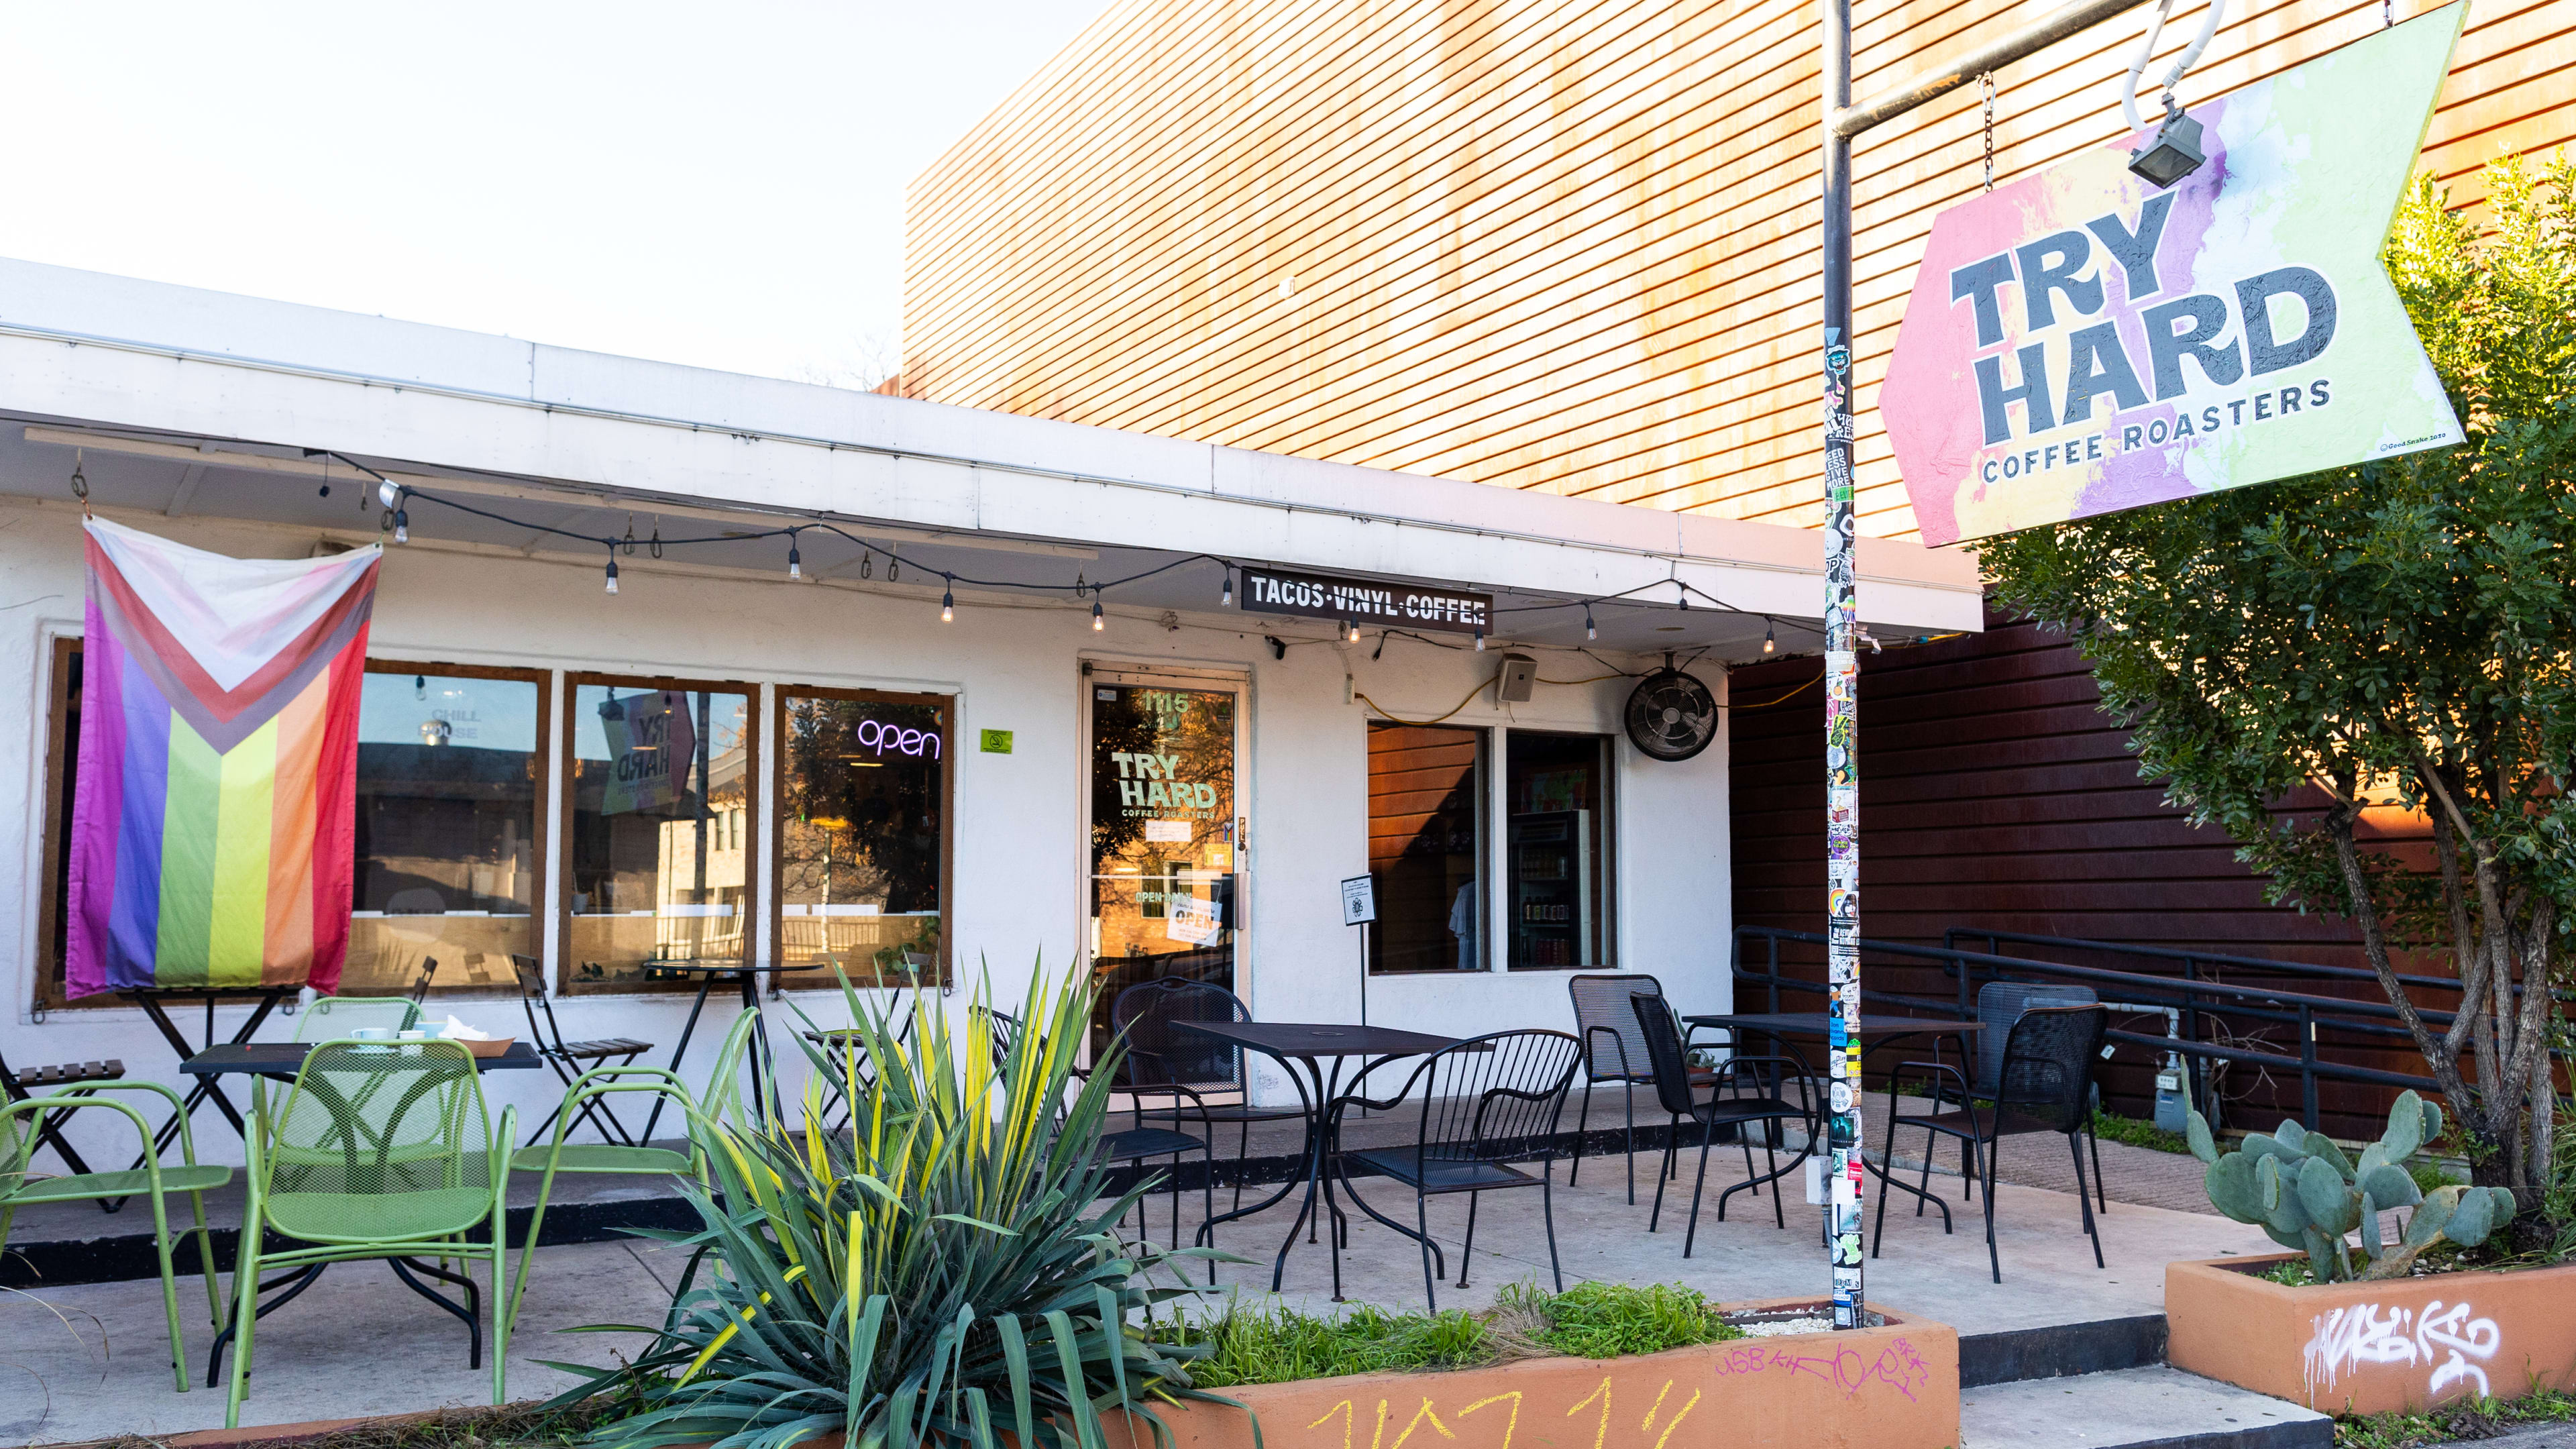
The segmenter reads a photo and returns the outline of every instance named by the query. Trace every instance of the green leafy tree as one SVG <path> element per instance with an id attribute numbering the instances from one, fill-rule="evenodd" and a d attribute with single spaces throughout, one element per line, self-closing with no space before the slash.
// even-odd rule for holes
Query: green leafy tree
<path id="1" fill-rule="evenodd" d="M 2509 158 L 2486 170 L 2490 201 L 2483 235 L 2427 176 L 2403 200 L 2386 252 L 2387 267 L 2469 434 L 2462 445 L 2020 534 L 1986 546 L 1981 559 L 2003 600 L 2077 639 L 2093 663 L 2106 706 L 2130 727 L 2143 774 L 2166 781 L 2173 802 L 2228 832 L 2280 899 L 2349 917 L 2385 991 L 2447 1100 L 2481 1185 L 2505 1186 L 2536 1210 L 2552 1176 L 2553 1048 L 2567 1040 L 2558 1000 L 2576 920 L 2576 806 L 2566 793 L 2576 762 L 2576 400 L 2576 170 L 2563 155 L 2542 165 Z M 2398 976 L 2407 952 L 2451 962 L 2463 1000 L 2453 1020 L 2418 1004 Z"/>

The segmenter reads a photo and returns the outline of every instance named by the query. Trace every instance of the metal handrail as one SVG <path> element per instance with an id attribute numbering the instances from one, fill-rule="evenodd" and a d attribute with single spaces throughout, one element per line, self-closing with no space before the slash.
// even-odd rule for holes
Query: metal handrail
<path id="1" fill-rule="evenodd" d="M 2201 978 L 2192 962 L 2286 969 L 2286 974 L 2303 974 L 2295 964 L 2177 952 L 2188 967 L 2184 978 L 1866 939 L 1859 949 L 1938 963 L 1960 983 L 1955 1003 L 1899 993 L 1863 991 L 1863 1002 L 1955 1014 L 1956 1019 L 1974 1019 L 1972 998 L 1980 972 L 1986 981 L 2052 976 L 2119 988 L 2121 996 L 2140 1005 L 2178 1006 L 2181 1037 L 2158 1037 L 2123 1031 L 2107 1032 L 2106 1040 L 2147 1046 L 2185 1058 L 2194 1102 L 2208 1103 L 2208 1063 L 2234 1062 L 2299 1073 L 2302 1121 L 2313 1131 L 2318 1123 L 2318 1082 L 2327 1080 L 2424 1089 L 2438 1086 L 2431 1077 L 2321 1060 L 2316 1045 L 2320 1025 L 2367 1035 L 2407 1036 L 2405 1029 L 2382 1024 L 2398 1015 L 2394 1006 Z M 1825 983 L 1780 974 L 1779 946 L 1785 942 L 1826 947 L 1830 939 L 1822 934 L 1739 925 L 1730 970 L 1735 979 L 1766 988 L 1770 1010 L 1777 1012 L 1782 989 L 1826 994 Z M 2296 1025 L 2299 1051 L 2295 1057 L 2202 1041 L 2202 1016 L 2223 1001 L 2229 1015 Z M 1746 947 L 1756 941 L 1765 945 L 1765 970 L 1748 968 Z M 2428 1025 L 2447 1025 L 2457 1013 L 2425 1009 L 2418 1013 Z M 2068 938 L 2041 938 L 2036 944 L 2097 945 Z M 1945 940 L 1986 934 L 1973 928 L 1956 928 Z M 2165 956 L 2159 948 L 2136 948 L 2136 954 Z M 2321 975 L 2351 968 L 2307 968 Z"/>
<path id="2" fill-rule="evenodd" d="M 2296 976 L 2378 983 L 2378 972 L 2368 968 L 2293 962 L 2210 952 L 1980 928 L 1955 926 L 1945 930 L 1944 945 L 1955 950 L 1960 937 L 1986 940 L 1989 953 L 1998 951 L 2001 944 L 2038 945 L 2185 962 L 2186 974 L 2197 978 L 2195 967 L 2202 964 Z M 2460 985 L 2456 977 L 2401 973 L 2396 978 L 2402 985 L 2457 992 Z"/>

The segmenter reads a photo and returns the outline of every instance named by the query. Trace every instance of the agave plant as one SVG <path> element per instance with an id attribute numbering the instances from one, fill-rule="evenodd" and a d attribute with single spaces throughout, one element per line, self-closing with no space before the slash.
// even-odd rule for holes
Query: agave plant
<path id="1" fill-rule="evenodd" d="M 959 1040 L 934 997 L 918 999 L 908 1042 L 843 984 L 858 1030 L 812 1058 L 802 1125 L 792 1128 L 763 1109 L 746 1122 L 698 1114 L 691 1123 L 711 1162 L 711 1190 L 685 1185 L 704 1227 L 672 1238 L 705 1249 L 714 1268 L 702 1287 L 685 1280 L 652 1347 L 632 1365 L 588 1374 L 559 1404 L 623 1385 L 637 1395 L 638 1411 L 589 1435 L 602 1449 L 634 1449 L 714 1440 L 721 1449 L 776 1449 L 829 1436 L 854 1449 L 997 1449 L 1006 1435 L 1022 1449 L 1105 1449 L 1103 1418 L 1125 1410 L 1166 1438 L 1154 1404 L 1217 1397 L 1194 1388 L 1186 1365 L 1209 1350 L 1156 1338 L 1153 1306 L 1194 1289 L 1147 1286 L 1166 1259 L 1212 1256 L 1123 1241 L 1118 1226 L 1150 1183 L 1109 1194 L 1110 1168 L 1093 1149 L 1106 1117 L 1110 1072 L 1076 1070 L 1093 1000 L 1078 975 L 1050 983 L 1040 971 L 998 1064 L 983 991 Z M 827 1083 L 853 1106 L 849 1132 L 825 1131 Z"/>
<path id="2" fill-rule="evenodd" d="M 2196 1110 L 2187 1119 L 2190 1149 L 2207 1165 L 2205 1187 L 2214 1206 L 2233 1220 L 2261 1226 L 2275 1242 L 2307 1253 L 2317 1282 L 2404 1277 L 2424 1251 L 2443 1241 L 2474 1248 L 2515 1215 L 2513 1194 L 2501 1188 L 2447 1186 L 2425 1195 L 2406 1167 L 2411 1155 L 2442 1131 L 2442 1111 L 2410 1090 L 2400 1094 L 2381 1137 L 2365 1147 L 2355 1162 L 2323 1133 L 2310 1133 L 2288 1118 L 2274 1134 L 2248 1134 L 2237 1151 L 2219 1155 L 2207 1123 Z M 2398 1206 L 2415 1209 L 2396 1243 L 2383 1243 L 2379 1214 Z M 2347 1236 L 2359 1231 L 2360 1271 Z"/>

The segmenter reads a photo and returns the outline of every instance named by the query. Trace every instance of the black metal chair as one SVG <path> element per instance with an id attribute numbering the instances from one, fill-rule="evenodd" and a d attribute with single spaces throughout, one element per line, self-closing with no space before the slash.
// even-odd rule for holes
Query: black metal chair
<path id="1" fill-rule="evenodd" d="M 515 953 L 509 956 L 519 985 L 532 1045 L 558 1076 L 569 1100 L 577 1079 L 591 1065 L 629 1066 L 654 1044 L 623 1038 L 568 1042 L 564 1038 L 545 987 L 542 967 L 535 957 Z M 630 1146 L 641 1145 L 616 1117 L 604 1094 L 586 1096 L 578 1105 L 573 1127 L 585 1120 L 600 1131 L 605 1141 Z M 527 1135 L 531 1141 L 543 1138 L 565 1105 L 559 1101 L 554 1112 Z"/>
<path id="2" fill-rule="evenodd" d="M 1483 1191 L 1537 1186 L 1542 1190 L 1543 1218 L 1557 1290 L 1564 1288 L 1552 1219 L 1552 1170 L 1559 1119 L 1581 1057 L 1581 1043 L 1568 1033 L 1534 1028 L 1493 1033 L 1452 1044 L 1422 1059 L 1399 1088 L 1380 1101 L 1359 1093 L 1359 1083 L 1391 1058 L 1371 1062 L 1326 1109 L 1334 1172 L 1344 1193 L 1373 1219 L 1417 1241 L 1422 1247 L 1428 1308 L 1436 1313 L 1436 1281 L 1445 1274 L 1445 1257 L 1431 1237 L 1427 1220 L 1427 1197 L 1465 1192 L 1471 1196 L 1457 1287 L 1467 1286 L 1477 1205 Z M 1390 1112 L 1418 1093 L 1423 1104 L 1417 1139 L 1412 1145 L 1343 1150 L 1338 1147 L 1342 1115 L 1351 1106 Z M 1351 1187 L 1350 1166 L 1356 1162 L 1415 1190 L 1418 1223 L 1409 1228 L 1379 1212 Z M 1534 1159 L 1540 1167 L 1535 1175 L 1510 1164 Z"/>
<path id="3" fill-rule="evenodd" d="M 1994 1227 L 1994 1190 L 1999 1142 L 2005 1136 L 2055 1131 L 2065 1137 L 2074 1163 L 2083 1225 L 2092 1242 L 2098 1267 L 2105 1267 L 2079 1135 L 2089 1127 L 2092 1071 L 2107 1028 L 2107 1009 L 2096 1005 L 2030 1006 L 2014 1021 L 1996 1067 L 1992 1091 L 1983 1109 L 1967 1078 L 1954 1067 L 1921 1061 L 1900 1063 L 1891 1075 L 1891 1092 L 1909 1071 L 1920 1071 L 1937 1083 L 1955 1086 L 1964 1107 L 1923 1115 L 1902 1117 L 1891 1111 L 1881 1170 L 1872 1257 L 1882 1248 L 1886 1192 L 1893 1178 L 1895 1136 L 1899 1128 L 1926 1129 L 1926 1184 L 1934 1135 L 1960 1139 L 1982 1181 L 1991 1271 L 1995 1283 L 2002 1281 Z M 1940 1207 L 1946 1234 L 1952 1230 L 1947 1203 L 1923 1189 L 1897 1181 L 1894 1185 Z"/>
<path id="4" fill-rule="evenodd" d="M 1172 1158 L 1172 1247 L 1180 1248 L 1180 1168 L 1183 1157 L 1194 1151 L 1210 1163 L 1210 1170 L 1203 1174 L 1203 1224 L 1213 1217 L 1212 1124 L 1201 1122 L 1208 1129 L 1205 1139 L 1175 1130 L 1143 1126 L 1143 1102 L 1147 1096 L 1173 1096 L 1176 1110 L 1181 1097 L 1196 1099 L 1196 1093 L 1185 1085 L 1166 1083 L 1145 1086 L 1141 1094 L 1126 1083 L 1126 1065 L 1123 1056 L 1118 1066 L 1120 1090 L 1129 1091 L 1136 1125 L 1129 1130 L 1101 1133 L 1094 1150 L 1104 1161 L 1141 1164 L 1165 1156 Z M 977 1006 L 988 1022 L 989 1045 L 996 1075 L 1005 1074 L 1025 1025 L 1014 1014 Z M 1150 1228 L 1141 1199 L 1138 1206 L 1139 1229 L 1150 1237 Z M 1077 1066 L 1072 1073 L 1077 1080 L 1089 1081 L 1091 1069 Z M 1210 1283 L 1214 1281 L 1214 1267 L 1210 1265 Z"/>
<path id="5" fill-rule="evenodd" d="M 1691 1257 L 1711 1146 L 1722 1128 L 1733 1128 L 1745 1160 L 1746 1180 L 1722 1190 L 1717 1218 L 1724 1222 L 1727 1202 L 1735 1191 L 1750 1191 L 1759 1198 L 1761 1185 L 1772 1183 L 1776 1225 L 1785 1229 L 1785 1212 L 1777 1182 L 1811 1155 L 1822 1128 L 1803 1063 L 1789 1057 L 1734 1055 L 1714 1069 L 1713 1091 L 1705 1102 L 1695 1097 L 1681 1037 L 1661 996 L 1641 994 L 1632 997 L 1631 1009 L 1647 1049 L 1659 1103 L 1670 1115 L 1671 1122 L 1649 1230 L 1658 1231 L 1665 1181 L 1676 1161 L 1682 1119 L 1689 1118 L 1701 1126 L 1700 1154 L 1684 1256 Z M 1750 1135 L 1741 1129 L 1758 1124 L 1769 1127 L 1792 1121 L 1804 1125 L 1808 1144 L 1786 1168 L 1780 1167 L 1770 1133 L 1764 1132 L 1766 1173 L 1754 1173 Z M 1789 1104 L 1760 1073 L 1772 1072 L 1774 1081 L 1796 1083 L 1799 1104 Z"/>
<path id="6" fill-rule="evenodd" d="M 2100 999 L 2092 988 L 2072 984 L 1993 981 L 1978 988 L 1977 1017 L 1986 1026 L 1981 1040 L 1992 1043 L 2007 1042 L 2011 1029 L 2028 1010 L 2041 1006 L 2091 1005 Z M 1989 1051 L 1974 1057 L 1976 1095 L 1992 1100 L 2003 1057 L 1999 1051 Z M 2097 1211 L 2107 1211 L 2107 1194 L 2101 1179 L 2098 1149 L 2088 1109 L 2085 1130 L 2094 1178 Z M 1941 1059 L 1936 1040 L 1935 1061 Z"/>
<path id="7" fill-rule="evenodd" d="M 1625 1095 L 1626 1151 L 1629 1158 L 1628 1203 L 1634 1204 L 1635 1086 L 1654 1084 L 1645 1041 L 1629 1003 L 1633 995 L 1650 995 L 1662 1000 L 1663 990 L 1657 977 L 1644 973 L 1579 974 L 1569 978 L 1569 991 L 1584 1052 L 1585 1073 L 1575 1143 L 1569 1167 L 1569 1187 L 1577 1183 L 1589 1121 L 1589 1098 L 1596 1083 L 1622 1086 Z M 1707 1088 L 1717 1080 L 1715 1068 L 1691 1067 L 1693 1087 Z M 1685 1056 L 1695 1045 L 1699 1026 L 1684 1035 Z"/>
<path id="8" fill-rule="evenodd" d="M 1147 1093 L 1160 1096 L 1169 1084 L 1187 1087 L 1195 1095 L 1232 1092 L 1249 1097 L 1241 1047 L 1173 1027 L 1184 1022 L 1250 1022 L 1250 1012 L 1233 993 L 1212 983 L 1173 977 L 1140 983 L 1121 990 L 1111 1006 L 1111 1027 L 1125 1038 L 1127 1054 L 1123 1085 L 1132 1092 L 1131 1082 L 1144 1082 Z M 1251 1123 L 1304 1120 L 1303 1106 L 1264 1107 L 1246 1101 L 1182 1108 L 1176 1100 L 1172 1107 L 1140 1114 L 1139 1120 L 1170 1121 L 1176 1126 L 1186 1114 L 1210 1125 L 1232 1123 L 1239 1126 L 1233 1206 L 1240 1207 Z"/>

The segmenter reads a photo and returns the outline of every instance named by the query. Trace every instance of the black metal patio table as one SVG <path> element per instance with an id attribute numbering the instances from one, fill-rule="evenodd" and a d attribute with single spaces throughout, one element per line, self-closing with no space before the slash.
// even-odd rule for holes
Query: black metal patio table
<path id="1" fill-rule="evenodd" d="M 208 1080 L 225 1075 L 251 1075 L 291 1081 L 316 1043 L 292 1042 L 242 1042 L 214 1045 L 188 1058 L 181 1065 L 182 1073 Z M 514 1043 L 501 1055 L 475 1057 L 478 1071 L 533 1069 L 542 1063 L 533 1045 L 523 1041 Z M 398 1039 L 381 1043 L 389 1049 L 409 1044 Z"/>
<path id="2" fill-rule="evenodd" d="M 1982 1037 L 1986 1024 L 1979 1020 L 1917 1017 L 1864 1012 L 1858 1025 L 1863 1062 L 1868 1053 L 1920 1036 L 1934 1037 L 1934 1060 L 1939 1061 L 1941 1038 L 1957 1040 L 1962 1063 L 1967 1062 L 1972 1042 Z M 1825 1011 L 1808 1012 L 1740 1013 L 1703 1013 L 1684 1016 L 1687 1022 L 1740 1033 L 1748 1032 L 1770 1038 L 1784 1053 L 1791 1050 L 1785 1038 L 1793 1036 L 1834 1038 L 1834 1017 Z M 1936 1201 L 1929 1194 L 1888 1174 L 1893 1184 L 1925 1201 Z"/>
<path id="3" fill-rule="evenodd" d="M 738 982 L 744 1010 L 757 1010 L 758 978 L 826 970 L 830 967 L 813 963 L 758 963 L 742 960 L 718 961 L 667 961 L 642 964 L 646 981 L 696 976 L 698 983 L 692 1005 L 668 1068 L 677 1075 L 713 985 L 721 977 L 732 977 Z M 755 1102 L 765 1102 L 763 1068 L 769 1057 L 765 1033 L 752 1045 L 751 1064 Z M 657 1095 L 640 1141 L 649 1143 L 665 1101 Z"/>
<path id="4" fill-rule="evenodd" d="M 1274 1261 L 1272 1292 L 1280 1291 L 1286 1259 L 1299 1230 L 1315 1220 L 1319 1193 L 1332 1225 L 1325 1230 L 1332 1243 L 1336 1302 L 1340 1301 L 1338 1261 L 1342 1215 L 1323 1167 L 1326 1148 L 1325 1113 L 1341 1087 L 1345 1061 L 1355 1057 L 1370 1058 L 1362 1073 L 1389 1059 L 1429 1054 L 1457 1044 L 1454 1038 L 1368 1025 L 1205 1021 L 1174 1021 L 1171 1029 L 1207 1035 L 1279 1061 L 1304 1099 L 1306 1136 L 1303 1148 L 1305 1199 Z M 1217 1223 L 1257 1214 L 1281 1202 L 1300 1185 L 1294 1177 L 1267 1199 L 1212 1216 L 1200 1228 L 1196 1240 L 1212 1244 Z"/>

